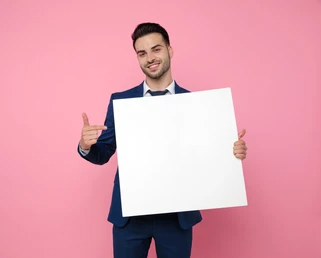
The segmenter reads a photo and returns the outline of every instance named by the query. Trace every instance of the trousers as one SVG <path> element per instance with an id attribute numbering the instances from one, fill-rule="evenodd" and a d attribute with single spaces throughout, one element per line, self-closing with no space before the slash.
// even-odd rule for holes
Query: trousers
<path id="1" fill-rule="evenodd" d="M 126 225 L 122 227 L 113 226 L 113 240 L 114 258 L 147 258 L 152 239 L 154 239 L 157 258 L 190 258 L 192 246 L 192 227 L 184 231 L 179 225 L 178 218 L 176 213 L 172 213 L 168 214 L 164 214 L 131 217 Z"/>

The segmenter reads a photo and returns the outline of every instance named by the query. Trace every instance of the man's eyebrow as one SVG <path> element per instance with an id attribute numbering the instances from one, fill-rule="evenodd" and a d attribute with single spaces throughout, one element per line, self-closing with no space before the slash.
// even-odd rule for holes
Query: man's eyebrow
<path id="1" fill-rule="evenodd" d="M 154 49 L 158 47 L 162 47 L 162 45 L 158 44 L 154 46 L 150 49 Z"/>
<path id="2" fill-rule="evenodd" d="M 152 50 L 158 47 L 164 47 L 160 44 L 158 44 L 156 45 L 151 48 Z M 139 50 L 136 52 L 137 54 L 147 52 L 144 50 Z"/>

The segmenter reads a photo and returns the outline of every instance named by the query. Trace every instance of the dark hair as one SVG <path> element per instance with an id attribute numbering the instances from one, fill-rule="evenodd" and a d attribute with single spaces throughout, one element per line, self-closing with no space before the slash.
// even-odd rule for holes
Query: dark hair
<path id="1" fill-rule="evenodd" d="M 137 39 L 146 35 L 153 33 L 160 33 L 163 37 L 164 40 L 167 45 L 171 45 L 170 44 L 169 36 L 166 30 L 160 25 L 156 23 L 146 22 L 148 23 L 142 23 L 137 26 L 132 34 L 131 39 L 132 37 L 133 42 L 133 46 L 135 50 L 135 43 Z"/>

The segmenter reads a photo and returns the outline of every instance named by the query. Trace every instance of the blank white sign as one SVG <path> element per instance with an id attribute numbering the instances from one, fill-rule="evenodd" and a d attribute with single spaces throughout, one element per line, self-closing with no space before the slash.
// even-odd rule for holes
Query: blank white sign
<path id="1" fill-rule="evenodd" d="M 123 216 L 132 216 L 231 207 L 247 205 L 246 193 L 243 175 L 242 162 L 233 155 L 233 143 L 238 140 L 238 135 L 231 91 L 230 87 L 221 89 L 171 95 L 114 100 L 114 112 L 122 208 Z"/>

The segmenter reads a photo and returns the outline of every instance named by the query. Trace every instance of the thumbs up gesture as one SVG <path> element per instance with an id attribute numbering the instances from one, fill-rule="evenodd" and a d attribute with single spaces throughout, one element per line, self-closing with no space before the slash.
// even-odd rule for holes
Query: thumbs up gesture
<path id="1" fill-rule="evenodd" d="M 244 140 L 242 140 L 242 137 L 245 135 L 246 131 L 244 128 L 238 135 L 239 140 L 234 143 L 233 152 L 235 156 L 236 157 L 242 160 L 244 160 L 246 157 L 247 152 L 247 148 L 246 144 Z"/>
<path id="2" fill-rule="evenodd" d="M 98 133 L 101 130 L 106 130 L 107 128 L 106 126 L 98 125 L 90 125 L 89 122 L 88 118 L 85 112 L 82 115 L 83 121 L 83 125 L 81 137 L 80 144 L 81 149 L 85 150 L 89 150 L 90 149 L 92 145 L 96 143 L 99 136 Z"/>

